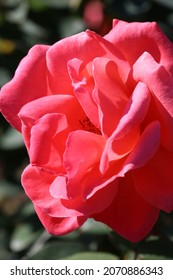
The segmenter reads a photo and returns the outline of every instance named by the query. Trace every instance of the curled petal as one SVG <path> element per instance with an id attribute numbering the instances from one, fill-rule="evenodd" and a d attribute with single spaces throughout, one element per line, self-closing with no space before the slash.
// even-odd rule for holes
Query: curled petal
<path id="1" fill-rule="evenodd" d="M 68 179 L 67 190 L 67 197 L 76 197 L 81 194 L 87 191 L 82 188 L 82 181 L 88 172 L 88 176 L 93 167 L 98 164 L 105 142 L 104 138 L 100 135 L 99 135 L 85 131 L 76 131 L 70 133 L 67 140 L 65 153 L 64 154 L 64 165 L 66 169 Z M 93 171 L 92 176 L 94 176 L 95 180 L 98 181 L 97 175 Z M 84 188 L 88 188 L 85 185 Z"/>
<path id="2" fill-rule="evenodd" d="M 169 150 L 173 151 L 173 106 L 172 107 L 173 101 L 173 96 L 172 92 L 173 84 L 173 78 L 167 70 L 161 65 L 157 63 L 149 53 L 145 52 L 135 63 L 133 69 L 133 75 L 136 80 L 144 82 L 148 87 L 152 93 L 155 100 L 155 109 L 153 112 L 157 110 L 157 114 L 155 117 L 160 121 L 162 129 L 162 137 L 161 139 L 164 146 Z"/>
<path id="3" fill-rule="evenodd" d="M 22 184 L 28 197 L 32 200 L 33 204 L 37 206 L 42 209 L 45 213 L 51 217 L 60 218 L 64 218 L 80 216 L 89 216 L 94 213 L 97 213 L 104 210 L 112 201 L 116 195 L 118 182 L 117 180 L 111 181 L 113 182 L 108 182 L 106 187 L 101 189 L 97 192 L 90 198 L 85 200 L 81 197 L 81 193 L 79 193 L 77 198 L 73 199 L 63 199 L 57 198 L 51 194 L 52 190 L 51 184 L 54 183 L 53 190 L 57 197 L 56 186 L 58 190 L 61 186 L 56 185 L 56 177 L 54 174 L 42 171 L 36 167 L 29 165 L 24 171 L 22 175 Z M 58 183 L 63 183 L 62 187 L 64 187 L 64 180 Z M 103 203 L 97 203 L 97 201 L 101 201 Z"/>
<path id="4" fill-rule="evenodd" d="M 57 138 L 60 138 L 59 134 L 63 131 L 68 127 L 66 117 L 65 115 L 61 115 L 57 113 L 53 113 L 51 114 L 47 114 L 38 120 L 32 128 L 31 131 L 30 147 L 29 152 L 30 160 L 31 164 L 47 169 L 53 172 L 63 172 L 62 155 L 65 147 L 65 143 L 60 146 L 60 142 L 56 144 Z"/>
<path id="5" fill-rule="evenodd" d="M 84 63 L 80 60 L 76 58 L 72 59 L 72 60 L 68 61 L 68 68 L 70 77 L 72 81 L 72 83 L 74 90 L 75 95 L 83 109 L 85 113 L 88 117 L 95 127 L 99 128 L 99 123 L 98 110 L 96 104 L 93 99 L 92 95 L 93 87 L 94 87 L 93 82 L 89 73 L 83 73 L 86 72 Z"/>
<path id="6" fill-rule="evenodd" d="M 124 174 L 131 170 L 139 168 L 145 165 L 154 155 L 157 151 L 160 145 L 160 127 L 159 123 L 156 121 L 146 127 L 138 142 L 132 151 L 127 158 L 122 169 L 119 174 L 119 176 L 124 176 Z"/>
<path id="7" fill-rule="evenodd" d="M 143 83 L 139 82 L 134 90 L 134 91 L 126 106 L 124 111 L 122 117 L 121 117 L 117 127 L 112 136 L 115 139 L 119 139 L 125 136 L 133 129 L 137 126 L 140 126 L 146 115 L 149 107 L 150 101 L 150 92 L 146 85 Z"/>
<path id="8" fill-rule="evenodd" d="M 101 45 L 100 40 L 96 40 L 96 39 L 88 35 L 87 32 L 82 32 L 66 38 L 59 41 L 52 46 L 47 53 L 46 58 L 48 70 L 49 71 L 48 75 L 49 79 L 50 87 L 53 93 L 56 94 L 59 92 L 67 94 L 68 93 L 73 94 L 73 89 L 69 75 L 67 65 L 70 60 L 74 58 L 78 58 L 79 60 L 83 61 L 85 65 L 89 62 L 92 61 L 95 56 L 103 56 L 105 53 L 105 51 Z M 58 83 L 57 81 L 58 78 Z"/>
<path id="9" fill-rule="evenodd" d="M 47 81 L 47 75 L 46 58 L 45 60 L 46 53 L 49 48 L 49 46 L 40 45 L 36 45 L 30 50 L 28 54 L 20 63 L 16 71 L 14 78 L 1 89 L 0 102 L 1 111 L 5 117 L 10 123 L 13 126 L 18 130 L 21 131 L 21 122 L 18 116 L 18 113 L 23 106 L 29 102 L 33 100 L 49 94 L 49 87 Z"/>
<path id="10" fill-rule="evenodd" d="M 113 20 L 113 28 L 104 38 L 116 46 L 116 48 L 120 49 L 122 53 L 129 63 L 133 65 L 136 60 L 146 51 L 151 54 L 152 57 L 159 63 L 163 65 L 169 71 L 173 74 L 173 66 L 172 62 L 173 52 L 173 45 L 172 43 L 161 30 L 157 23 L 153 22 L 145 22 L 141 23 L 137 22 L 133 22 L 129 23 L 124 21 L 118 20 Z"/>
<path id="11" fill-rule="evenodd" d="M 86 221 L 87 217 L 76 217 L 58 218 L 49 216 L 48 214 L 39 207 L 35 205 L 35 209 L 38 216 L 43 225 L 48 232 L 49 233 L 56 236 L 57 235 L 64 235 L 69 233 L 78 228 Z"/>
<path id="12" fill-rule="evenodd" d="M 96 58 L 93 62 L 93 73 L 95 84 L 95 88 L 93 93 L 93 97 L 98 107 L 99 115 L 99 119 L 100 125 L 102 132 L 106 138 L 110 136 L 115 129 L 118 123 L 123 111 L 128 99 L 125 88 L 121 80 L 121 78 L 118 72 L 118 68 L 114 61 L 107 58 Z"/>
<path id="13" fill-rule="evenodd" d="M 61 202 L 61 200 L 56 198 L 52 196 L 50 191 L 50 187 L 53 181 L 55 180 L 56 176 L 50 172 L 45 172 L 39 168 L 30 165 L 25 168 L 25 169 L 22 175 L 22 184 L 26 193 L 33 203 L 35 205 L 44 210 L 44 212 L 53 217 L 72 217 L 81 215 L 82 214 L 73 209 L 65 207 L 64 206 Z"/>
<path id="14" fill-rule="evenodd" d="M 86 116 L 75 97 L 71 95 L 66 95 L 58 94 L 60 95 L 55 95 L 47 96 L 37 99 L 23 106 L 18 115 L 22 123 L 22 132 L 28 151 L 30 148 L 30 139 L 31 127 L 36 124 L 35 123 L 38 119 L 42 118 L 44 115 L 49 114 L 59 113 L 60 114 L 65 115 L 68 123 L 68 129 L 70 130 L 74 130 L 82 127 L 79 121 L 80 120 L 84 119 Z"/>
<path id="15" fill-rule="evenodd" d="M 110 161 L 116 160 L 123 157 L 127 154 L 133 149 L 137 142 L 139 138 L 140 128 L 141 123 L 144 119 L 147 113 L 149 107 L 150 99 L 150 92 L 146 85 L 140 82 L 139 82 L 136 87 L 131 97 L 127 103 L 124 111 L 115 130 L 107 141 L 101 160 L 100 167 L 101 172 L 104 173 L 108 169 Z"/>

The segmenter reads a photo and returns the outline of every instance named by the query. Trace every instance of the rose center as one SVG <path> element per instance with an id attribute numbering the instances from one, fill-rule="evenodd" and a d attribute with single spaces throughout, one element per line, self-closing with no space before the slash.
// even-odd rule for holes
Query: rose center
<path id="1" fill-rule="evenodd" d="M 100 130 L 92 124 L 92 123 L 87 116 L 85 119 L 81 120 L 79 120 L 79 122 L 83 130 L 91 132 L 98 134 L 101 134 Z"/>

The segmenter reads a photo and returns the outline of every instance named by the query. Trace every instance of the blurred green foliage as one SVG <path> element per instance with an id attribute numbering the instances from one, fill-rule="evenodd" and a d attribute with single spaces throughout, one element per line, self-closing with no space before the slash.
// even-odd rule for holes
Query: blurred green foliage
<path id="1" fill-rule="evenodd" d="M 43 228 L 35 213 L 32 204 L 26 196 L 20 182 L 21 173 L 28 163 L 28 159 L 21 135 L 9 126 L 0 114 L 0 259 L 104 259 L 173 259 L 173 214 L 169 214 L 161 213 L 159 220 L 150 235 L 144 240 L 138 243 L 132 243 L 125 240 L 104 225 L 90 220 L 79 229 L 68 235 L 61 237 L 50 236 Z M 11 79 L 19 62 L 23 57 L 34 44 L 52 44 L 64 37 L 68 36 L 89 28 L 94 30 L 103 35 L 108 32 L 111 27 L 112 18 L 117 18 L 129 21 L 157 21 L 168 37 L 173 41 L 173 4 L 172 0 L 111 0 L 100 1 L 102 6 L 100 21 L 93 21 L 90 15 L 86 15 L 86 8 L 89 0 L 36 0 L 0 0 L 0 87 Z"/>

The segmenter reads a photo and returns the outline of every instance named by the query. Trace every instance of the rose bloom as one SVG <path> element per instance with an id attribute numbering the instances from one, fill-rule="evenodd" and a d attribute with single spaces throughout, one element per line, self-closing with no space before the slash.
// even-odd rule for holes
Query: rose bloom
<path id="1" fill-rule="evenodd" d="M 160 210 L 168 212 L 173 211 L 173 55 L 173 45 L 162 32 L 156 23 L 129 23 L 122 21 L 114 20 L 112 30 L 106 35 L 102 37 L 89 30 L 61 40 L 52 46 L 42 45 L 37 45 L 33 47 L 19 65 L 13 79 L 4 86 L 1 91 L 1 111 L 10 124 L 22 133 L 28 151 L 30 162 L 22 174 L 22 184 L 26 193 L 33 203 L 39 218 L 48 232 L 54 235 L 61 235 L 69 233 L 79 227 L 89 218 L 105 223 L 117 233 L 130 241 L 136 242 L 144 238 L 151 230 L 158 218 Z"/>

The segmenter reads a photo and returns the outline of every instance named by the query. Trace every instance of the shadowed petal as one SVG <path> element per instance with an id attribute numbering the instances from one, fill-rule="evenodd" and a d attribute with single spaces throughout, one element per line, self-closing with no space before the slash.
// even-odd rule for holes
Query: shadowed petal
<path id="1" fill-rule="evenodd" d="M 159 209 L 169 212 L 173 210 L 173 154 L 163 148 L 160 148 L 146 165 L 139 169 L 137 169 L 132 172 L 134 184 L 136 189 L 140 194 L 143 198 L 151 204 Z"/>
<path id="2" fill-rule="evenodd" d="M 159 210 L 158 210 L 150 205 L 138 194 L 133 185 L 133 182 L 130 174 L 126 174 L 126 176 L 120 180 L 119 186 L 118 188 L 118 192 L 115 198 L 109 207 L 102 212 L 93 216 L 93 218 L 108 225 L 116 232 L 125 238 L 133 242 L 137 242 L 144 238 L 151 230 L 158 218 Z"/>

